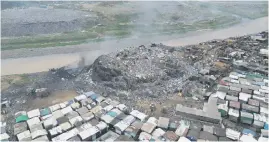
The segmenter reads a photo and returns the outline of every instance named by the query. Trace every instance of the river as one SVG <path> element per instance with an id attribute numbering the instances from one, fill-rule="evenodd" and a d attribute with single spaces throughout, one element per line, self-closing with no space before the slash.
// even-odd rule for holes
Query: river
<path id="1" fill-rule="evenodd" d="M 2 59 L 1 64 L 1 75 L 9 75 L 16 74 L 33 73 L 38 72 L 47 71 L 52 68 L 56 68 L 69 65 L 70 66 L 75 67 L 79 61 L 82 56 L 86 58 L 87 64 L 91 64 L 97 57 L 103 54 L 107 54 L 114 51 L 122 49 L 126 47 L 134 46 L 138 46 L 143 44 L 158 43 L 162 43 L 166 45 L 173 46 L 181 46 L 191 44 L 195 44 L 206 41 L 216 39 L 223 39 L 231 37 L 247 35 L 248 34 L 254 34 L 263 31 L 268 30 L 268 17 L 261 18 L 238 24 L 228 28 L 215 30 L 200 31 L 192 32 L 182 35 L 171 35 L 159 36 L 148 38 L 144 38 L 134 37 L 126 39 L 120 40 L 115 40 L 107 41 L 96 43 L 91 43 L 66 47 L 39 48 L 37 53 L 33 57 L 13 58 L 6 58 Z M 25 52 L 29 52 L 33 49 L 20 49 L 15 51 L 2 51 L 2 56 L 8 54 L 15 54 L 19 57 Z M 59 49 L 63 51 L 59 55 Z"/>

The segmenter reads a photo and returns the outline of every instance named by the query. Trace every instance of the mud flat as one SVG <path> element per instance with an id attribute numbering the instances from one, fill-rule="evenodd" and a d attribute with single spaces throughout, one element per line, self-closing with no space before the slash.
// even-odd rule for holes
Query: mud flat
<path id="1" fill-rule="evenodd" d="M 8 59 L 8 56 L 15 58 L 14 54 L 15 55 L 20 55 L 20 53 L 27 53 L 25 52 L 33 49 L 24 49 L 5 51 L 2 52 L 2 68 L 1 75 L 7 75 L 29 73 L 47 71 L 52 68 L 62 67 L 68 65 L 76 65 L 81 58 L 80 57 L 86 54 L 88 58 L 87 59 L 87 64 L 91 64 L 98 56 L 109 53 L 122 48 L 130 46 L 137 46 L 143 44 L 148 44 L 152 42 L 161 43 L 171 46 L 179 46 L 191 44 L 197 44 L 197 43 L 215 39 L 224 39 L 230 37 L 240 36 L 257 33 L 268 29 L 268 17 L 265 17 L 236 25 L 232 27 L 224 29 L 212 31 L 205 31 L 195 32 L 189 33 L 183 36 L 176 35 L 166 36 L 160 36 L 154 37 L 150 39 L 140 38 L 131 38 L 118 41 L 117 40 L 101 42 L 102 43 L 92 43 L 80 45 L 64 47 L 56 47 L 41 49 L 34 49 L 37 54 L 32 56 L 36 57 L 29 57 L 14 59 Z M 37 56 L 41 53 L 44 54 L 44 50 L 47 54 L 44 56 Z M 54 50 L 58 52 L 54 53 Z M 83 54 L 79 53 L 83 51 Z"/>

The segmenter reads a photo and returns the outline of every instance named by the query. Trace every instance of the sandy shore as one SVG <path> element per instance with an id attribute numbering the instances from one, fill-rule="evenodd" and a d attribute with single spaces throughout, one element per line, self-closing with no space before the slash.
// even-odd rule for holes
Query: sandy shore
<path id="1" fill-rule="evenodd" d="M 268 17 L 264 17 L 249 22 L 236 25 L 229 28 L 212 31 L 192 32 L 185 35 L 158 36 L 150 38 L 130 38 L 118 41 L 119 40 L 114 40 L 97 43 L 92 43 L 72 46 L 58 47 L 45 48 L 27 49 L 22 49 L 10 50 L 2 51 L 2 62 L 1 60 L 2 66 L 1 75 L 21 74 L 26 73 L 31 73 L 38 72 L 47 71 L 51 68 L 56 68 L 61 67 L 67 65 L 75 65 L 79 61 L 81 56 L 85 56 L 87 60 L 87 64 L 91 64 L 98 56 L 112 52 L 127 47 L 134 46 L 138 46 L 143 44 L 156 43 L 161 43 L 172 46 L 179 46 L 191 44 L 195 44 L 206 41 L 214 39 L 223 39 L 236 36 L 240 36 L 257 33 L 268 29 Z"/>

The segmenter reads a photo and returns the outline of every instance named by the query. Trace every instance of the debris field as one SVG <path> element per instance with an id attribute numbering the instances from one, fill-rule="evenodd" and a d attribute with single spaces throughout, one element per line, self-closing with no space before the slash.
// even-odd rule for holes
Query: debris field
<path id="1" fill-rule="evenodd" d="M 144 140 L 165 141 L 191 141 L 204 140 L 215 141 L 248 140 L 257 141 L 268 140 L 268 48 L 268 31 L 257 34 L 231 38 L 223 40 L 214 40 L 198 44 L 181 47 L 171 47 L 160 44 L 152 44 L 148 46 L 130 47 L 120 51 L 98 57 L 92 65 L 76 69 L 68 69 L 64 68 L 54 69 L 44 73 L 29 75 L 29 79 L 38 78 L 32 83 L 27 83 L 21 86 L 11 86 L 2 92 L 2 107 L 7 106 L 2 114 L 6 119 L 2 120 L 1 130 L 2 140 L 46 140 L 59 141 L 74 140 L 78 141 L 85 140 L 92 140 L 101 141 L 105 140 L 122 141 Z M 40 97 L 44 99 L 50 97 L 50 93 L 57 90 L 75 90 L 79 95 L 71 100 L 42 108 L 31 108 L 30 100 Z M 25 101 L 18 101 L 18 95 L 20 100 Z"/>

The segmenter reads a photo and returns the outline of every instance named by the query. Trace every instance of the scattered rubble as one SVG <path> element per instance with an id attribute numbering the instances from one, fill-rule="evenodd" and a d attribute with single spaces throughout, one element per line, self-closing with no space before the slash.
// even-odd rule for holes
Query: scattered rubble
<path id="1" fill-rule="evenodd" d="M 96 139 L 105 140 L 109 137 L 114 140 L 123 140 L 128 139 L 124 135 L 135 140 L 184 140 L 183 136 L 190 140 L 235 140 L 246 139 L 244 128 L 256 132 L 255 139 L 266 137 L 268 129 L 268 72 L 268 32 L 263 32 L 257 35 L 250 35 L 222 40 L 214 40 L 196 45 L 191 45 L 183 47 L 170 47 L 160 44 L 153 44 L 149 46 L 130 47 L 119 52 L 101 56 L 90 66 L 77 69 L 52 69 L 48 72 L 28 75 L 33 82 L 19 86 L 11 86 L 6 90 L 2 90 L 2 106 L 9 106 L 2 115 L 6 119 L 0 120 L 7 123 L 5 127 L 6 133 L 2 134 L 4 139 L 16 140 L 15 135 L 24 132 L 18 139 L 57 140 L 91 140 Z M 33 109 L 28 102 L 34 98 L 29 92 L 49 97 L 51 92 L 56 90 L 73 90 L 86 96 L 82 98 L 78 96 L 72 101 L 54 105 L 47 108 Z M 192 116 L 179 114 L 175 107 L 180 105 L 186 109 L 195 109 L 207 118 L 214 117 L 217 121 L 207 121 Z M 42 122 L 46 131 L 40 130 L 38 124 Z M 144 102 L 149 102 L 148 106 L 137 105 Z M 213 98 L 215 107 L 209 105 Z M 106 123 L 108 129 L 104 129 L 102 122 Z M 86 93 L 92 90 L 99 94 Z M 112 113 L 105 113 L 100 110 L 104 110 Z M 131 114 L 135 119 L 129 118 Z M 100 130 L 103 135 L 98 135 Z M 33 133 L 34 129 L 39 132 Z M 54 124 L 61 121 L 61 124 Z M 53 115 L 55 119 L 50 119 Z"/>

